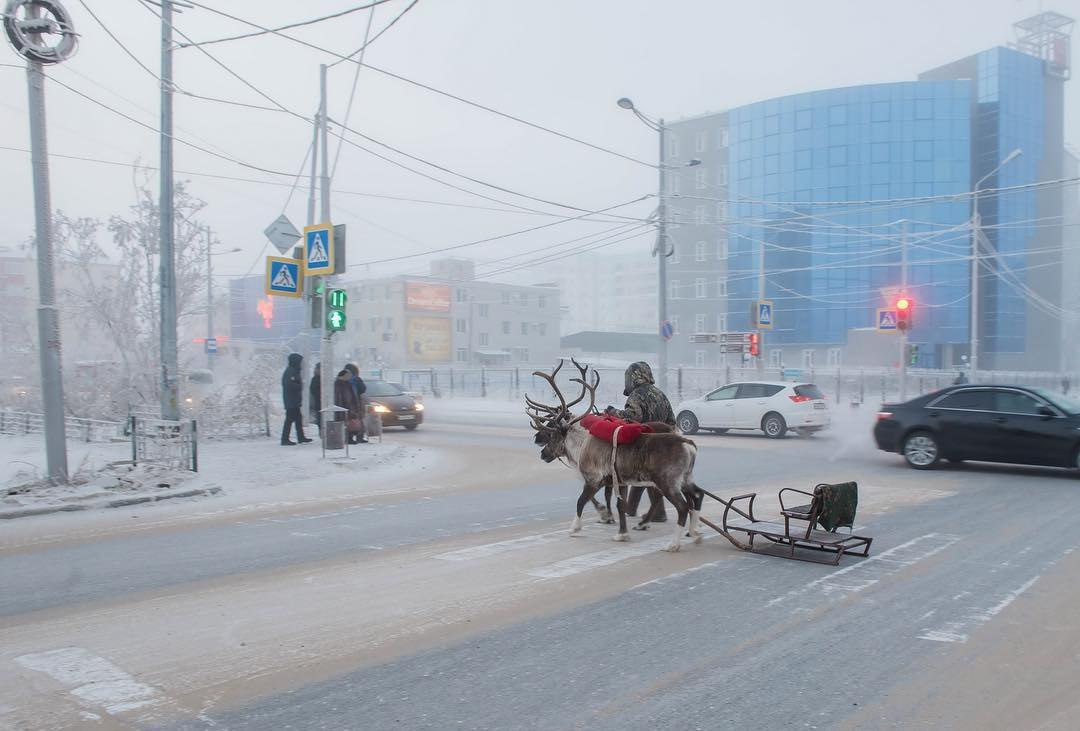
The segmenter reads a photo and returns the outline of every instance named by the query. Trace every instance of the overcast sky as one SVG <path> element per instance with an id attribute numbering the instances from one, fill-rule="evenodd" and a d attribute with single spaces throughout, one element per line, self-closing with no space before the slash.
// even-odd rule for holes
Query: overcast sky
<path id="1" fill-rule="evenodd" d="M 919 72 L 1012 40 L 1012 23 L 1043 8 L 1080 18 L 1080 0 L 908 0 L 902 3 L 867 0 L 591 0 L 421 0 L 367 51 L 366 63 L 645 161 L 656 160 L 656 136 L 614 102 L 627 95 L 650 115 L 676 118 L 811 89 L 914 79 Z M 535 130 L 367 69 L 361 70 L 349 126 L 367 136 L 471 178 L 554 202 L 587 209 L 606 208 L 656 191 L 656 170 Z M 333 220 L 349 226 L 349 263 L 381 260 L 510 233 L 559 218 L 474 208 L 507 206 L 455 190 L 389 164 L 355 147 L 344 146 L 334 181 Z M 261 270 L 265 226 L 283 211 L 300 227 L 306 219 L 306 175 L 286 208 L 291 178 L 253 170 L 177 143 L 177 177 L 191 180 L 192 191 L 209 204 L 204 217 L 227 245 L 244 251 L 218 258 L 215 274 L 232 275 Z M 185 91 L 266 106 L 276 103 L 309 117 L 318 102 L 318 65 L 335 57 L 272 35 L 207 46 L 204 50 L 275 101 L 271 103 L 195 48 L 175 52 L 175 81 Z M 175 136 L 266 170 L 296 174 L 310 144 L 311 126 L 289 115 L 176 96 Z M 64 0 L 82 40 L 76 57 L 47 71 L 53 78 L 156 129 L 158 122 L 158 84 L 107 35 L 79 0 Z M 47 85 L 50 152 L 124 163 L 158 164 L 157 135 L 54 84 Z M 74 216 L 108 217 L 133 202 L 131 167 L 52 158 L 52 205 Z M 85 0 L 106 26 L 155 74 L 159 69 L 159 20 L 138 0 Z M 612 227 L 612 223 L 576 221 L 457 251 L 481 262 L 534 253 L 487 266 L 487 272 L 542 256 L 548 247 Z M 0 245 L 17 245 L 33 232 L 33 203 L 28 153 L 0 150 L 4 178 L 0 212 Z M 362 5 L 364 1 L 199 0 L 266 27 L 281 25 Z M 28 149 L 25 72 L 0 65 L 0 133 L 4 146 Z M 287 33 L 345 55 L 361 46 L 369 10 Z M 559 215 L 574 215 L 568 210 L 514 196 L 427 167 L 353 136 L 354 141 L 428 174 L 485 196 Z M 253 29 L 196 7 L 176 16 L 176 28 L 197 41 L 248 32 Z M 329 71 L 330 115 L 344 119 L 356 65 L 344 62 Z M 1076 145 L 1080 103 L 1072 81 L 1067 86 L 1066 138 Z M 394 0 L 376 7 L 372 29 L 379 30 L 411 2 Z M 378 273 L 424 271 L 427 260 L 418 258 L 372 268 Z M 611 249 L 650 251 L 646 233 Z M 459 204 L 453 206 L 395 201 L 356 193 L 396 196 Z M 652 201 L 618 210 L 627 215 L 648 215 Z M 193 173 L 238 177 L 261 182 L 225 181 Z M 0 64 L 20 63 L 9 46 Z"/>

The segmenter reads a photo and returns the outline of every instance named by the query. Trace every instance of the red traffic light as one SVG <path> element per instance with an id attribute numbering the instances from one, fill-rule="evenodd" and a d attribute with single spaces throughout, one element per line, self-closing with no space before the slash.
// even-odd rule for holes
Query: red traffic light
<path id="1" fill-rule="evenodd" d="M 897 321 L 897 331 L 905 332 L 911 329 L 913 324 L 913 302 L 910 298 L 902 297 L 897 299 L 895 304 Z"/>
<path id="2" fill-rule="evenodd" d="M 749 338 L 749 354 L 752 356 L 760 356 L 760 335 L 757 333 L 750 333 Z"/>
<path id="3" fill-rule="evenodd" d="M 901 311 L 908 310 L 911 305 L 911 301 L 907 298 L 899 298 L 896 303 L 896 309 Z"/>

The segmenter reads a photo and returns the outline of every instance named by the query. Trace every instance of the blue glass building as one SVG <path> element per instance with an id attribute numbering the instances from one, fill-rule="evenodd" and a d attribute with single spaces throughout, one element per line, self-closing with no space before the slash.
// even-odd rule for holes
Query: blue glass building
<path id="1" fill-rule="evenodd" d="M 710 368 L 732 362 L 722 354 L 689 342 L 690 333 L 751 330 L 750 307 L 758 299 L 763 255 L 765 299 L 774 302 L 775 324 L 765 337 L 765 356 L 773 366 L 840 366 L 852 331 L 875 327 L 877 310 L 891 304 L 902 289 L 915 303 L 915 326 L 908 340 L 918 346 L 918 366 L 940 368 L 958 365 L 969 352 L 973 185 L 1018 147 L 1024 154 L 982 183 L 979 207 L 984 234 L 980 288 L 980 367 L 1056 369 L 1061 336 L 1061 322 L 1046 320 L 1061 303 L 1061 275 L 1049 262 L 1061 259 L 1060 188 L 995 190 L 1060 178 L 1063 153 L 1062 77 L 1051 72 L 1047 60 L 1008 48 L 996 48 L 922 75 L 919 80 L 815 91 L 772 99 L 672 124 L 667 157 L 674 169 L 668 195 L 674 253 L 669 264 L 670 311 L 680 333 L 672 342 L 672 363 Z M 898 347 L 878 364 L 897 362 Z"/>

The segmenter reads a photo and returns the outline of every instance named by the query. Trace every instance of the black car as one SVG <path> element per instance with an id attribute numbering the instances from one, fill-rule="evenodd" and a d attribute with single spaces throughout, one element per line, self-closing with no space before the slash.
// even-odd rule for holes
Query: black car
<path id="1" fill-rule="evenodd" d="M 408 430 L 414 430 L 423 422 L 424 405 L 411 396 L 406 394 L 395 384 L 380 380 L 365 380 L 366 390 L 363 396 L 366 403 L 370 405 L 372 410 L 380 416 L 383 426 L 401 426 Z"/>
<path id="2" fill-rule="evenodd" d="M 1080 468 L 1080 404 L 1061 395 L 1037 388 L 1015 386 L 961 385 L 952 387 L 900 404 L 882 406 L 873 432 L 877 445 L 882 450 L 902 454 L 910 466 L 917 469 L 932 469 L 942 458 L 954 463 L 966 460 Z"/>

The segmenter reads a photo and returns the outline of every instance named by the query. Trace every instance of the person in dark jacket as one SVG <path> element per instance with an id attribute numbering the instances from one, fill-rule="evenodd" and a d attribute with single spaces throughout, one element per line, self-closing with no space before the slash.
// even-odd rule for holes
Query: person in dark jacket
<path id="1" fill-rule="evenodd" d="M 661 422 L 674 426 L 675 418 L 670 402 L 664 393 L 656 386 L 650 366 L 646 362 L 640 361 L 632 364 L 627 368 L 624 378 L 624 394 L 627 398 L 625 407 L 620 410 L 608 405 L 606 412 L 620 418 L 638 422 Z M 663 499 L 658 492 L 650 492 L 651 507 L 649 513 L 651 522 L 665 522 L 667 518 Z M 639 486 L 631 486 L 627 508 L 627 515 L 635 516 L 642 496 L 646 488 Z"/>
<path id="2" fill-rule="evenodd" d="M 281 378 L 282 388 L 283 404 L 285 408 L 285 419 L 280 443 L 284 446 L 291 446 L 297 444 L 289 439 L 290 431 L 294 424 L 298 442 L 307 443 L 313 441 L 304 435 L 301 409 L 303 388 L 301 367 L 303 358 L 299 353 L 293 353 L 288 356 L 288 364 Z"/>
<path id="3" fill-rule="evenodd" d="M 321 424 L 321 363 L 317 363 L 314 368 L 313 376 L 309 384 L 309 412 L 311 417 L 310 421 L 317 424 L 321 435 L 322 431 Z"/>
<path id="4" fill-rule="evenodd" d="M 364 429 L 363 418 L 365 412 L 363 395 L 366 391 L 366 385 L 359 375 L 359 370 L 356 364 L 350 363 L 344 367 L 352 374 L 352 384 L 356 393 L 358 410 L 360 415 L 361 425 L 361 431 L 354 435 L 355 439 L 352 443 L 368 443 Z"/>
<path id="5" fill-rule="evenodd" d="M 352 381 L 352 373 L 346 369 L 342 369 L 337 375 L 334 384 L 334 402 L 336 406 L 346 409 L 346 413 L 337 415 L 336 420 L 343 420 L 348 421 L 359 416 L 358 400 Z M 354 434 L 347 434 L 347 439 L 350 444 L 356 443 Z"/>

